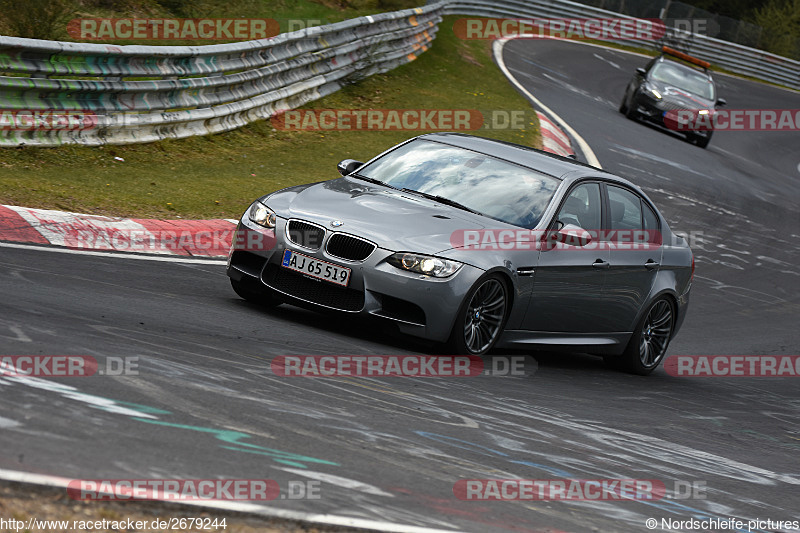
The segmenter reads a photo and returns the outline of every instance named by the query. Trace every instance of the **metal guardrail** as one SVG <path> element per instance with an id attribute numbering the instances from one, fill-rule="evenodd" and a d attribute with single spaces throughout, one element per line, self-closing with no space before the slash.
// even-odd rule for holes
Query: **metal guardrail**
<path id="1" fill-rule="evenodd" d="M 694 33 L 678 32 L 668 27 L 666 38 L 674 45 L 682 46 L 688 52 L 715 65 L 736 73 L 800 90 L 800 62 L 760 50 Z M 443 14 L 506 18 L 623 18 L 632 19 L 633 17 L 565 0 L 434 0 L 445 5 Z M 660 48 L 661 42 L 638 40 L 626 40 L 619 42 L 647 48 Z"/>
<path id="2" fill-rule="evenodd" d="M 121 46 L 50 41 L 0 36 L 0 73 L 9 75 L 0 76 L 0 146 L 81 144 L 86 145 L 138 143 L 228 131 L 331 94 L 352 81 L 391 69 L 415 59 L 435 38 L 444 4 L 367 16 L 279 35 L 271 39 L 205 46 Z M 91 127 L 14 129 L 3 123 L 16 113 L 39 110 L 91 118 Z"/>

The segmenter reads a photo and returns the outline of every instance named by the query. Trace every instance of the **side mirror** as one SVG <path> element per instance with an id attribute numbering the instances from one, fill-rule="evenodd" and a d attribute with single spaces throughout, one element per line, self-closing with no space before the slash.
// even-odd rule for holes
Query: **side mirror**
<path id="1" fill-rule="evenodd" d="M 636 73 L 642 76 L 646 76 L 647 72 L 645 68 L 640 67 L 636 69 Z"/>
<path id="2" fill-rule="evenodd" d="M 727 101 L 725 99 L 721 98 L 719 98 L 716 103 L 717 108 L 718 107 L 722 107 L 727 105 Z"/>
<path id="3" fill-rule="evenodd" d="M 551 238 L 558 242 L 566 245 L 583 247 L 592 242 L 592 237 L 590 233 L 584 229 L 573 224 L 566 224 L 557 231 L 556 231 L 551 234 Z"/>
<path id="4" fill-rule="evenodd" d="M 356 160 L 350 159 L 345 159 L 338 163 L 337 168 L 340 174 L 344 176 L 349 174 L 361 167 L 364 163 Z"/>

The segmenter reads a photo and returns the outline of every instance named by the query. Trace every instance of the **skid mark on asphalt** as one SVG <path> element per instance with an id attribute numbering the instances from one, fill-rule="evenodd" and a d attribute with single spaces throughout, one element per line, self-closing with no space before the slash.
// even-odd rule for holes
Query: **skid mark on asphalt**
<path id="1" fill-rule="evenodd" d="M 0 416 L 0 429 L 9 429 L 13 428 L 18 427 L 22 424 L 14 420 Z"/>
<path id="2" fill-rule="evenodd" d="M 766 304 L 778 304 L 788 302 L 782 298 L 763 292 L 739 286 L 727 284 L 717 280 L 699 275 L 695 275 L 695 279 L 708 285 L 713 290 L 720 291 L 729 296 L 734 296 L 760 302 Z M 735 300 L 730 300 L 739 303 L 741 303 Z M 740 304 L 745 306 L 745 303 Z"/>
<path id="3" fill-rule="evenodd" d="M 384 491 L 373 485 L 350 479 L 345 477 L 308 470 L 304 470 L 291 468 L 278 468 L 280 470 L 302 476 L 311 479 L 326 482 L 344 488 L 374 495 L 389 497 L 394 498 L 394 494 Z"/>
<path id="4" fill-rule="evenodd" d="M 618 70 L 622 70 L 622 68 L 616 63 L 594 52 L 593 56 L 598 59 L 608 64 L 614 68 Z"/>
<path id="5" fill-rule="evenodd" d="M 133 330 L 113 326 L 97 325 L 89 325 L 90 328 L 109 336 L 124 339 L 133 347 L 142 346 L 150 347 L 153 355 L 162 355 L 166 353 L 178 353 L 221 363 L 226 364 L 246 365 L 263 364 L 268 361 L 267 357 L 251 353 L 234 351 L 227 347 L 216 346 L 205 342 L 199 342 L 175 337 L 175 333 L 167 334 L 161 334 L 149 331 Z M 266 354 L 282 354 L 286 352 L 286 338 L 260 338 L 255 339 L 259 345 L 259 352 Z M 326 353 L 324 346 L 304 346 L 303 349 L 309 352 L 322 354 Z M 208 352 L 221 354 L 219 356 L 211 355 Z"/>
<path id="6" fill-rule="evenodd" d="M 357 390 L 353 382 L 338 379 L 298 380 L 298 394 L 293 394 L 285 388 L 295 384 L 290 380 L 259 382 L 258 394 L 281 398 L 272 409 L 297 409 L 340 404 L 345 401 L 399 417 L 415 416 L 414 410 L 423 409 L 424 429 L 409 433 L 407 424 L 398 423 L 393 431 L 382 431 L 366 422 L 374 416 L 342 417 L 339 411 L 328 411 L 326 421 L 314 426 L 318 431 L 307 435 L 313 440 L 360 450 L 379 464 L 391 464 L 447 483 L 459 478 L 500 478 L 549 476 L 576 478 L 662 478 L 689 479 L 699 471 L 709 476 L 725 476 L 760 484 L 799 483 L 796 479 L 638 433 L 607 428 L 601 422 L 576 419 L 561 411 L 537 405 L 535 396 L 525 401 L 515 400 L 515 389 L 531 385 L 523 379 L 509 379 L 507 395 L 492 394 L 480 386 L 481 378 L 460 381 L 428 379 L 415 381 L 414 394 L 395 389 L 395 384 L 409 383 L 398 379 L 371 380 Z M 570 502 L 551 510 L 522 502 L 512 503 L 565 520 L 621 520 L 638 527 L 652 509 L 680 515 L 712 516 L 733 515 L 742 510 L 709 500 L 698 502 L 661 501 L 642 504 L 606 502 Z M 133 419 L 177 431 L 190 431 L 216 438 L 221 449 L 299 462 L 294 456 L 284 456 L 280 451 L 251 443 L 252 435 L 237 429 L 202 426 L 173 422 L 175 416 L 118 401 L 116 406 L 158 418 L 149 420 Z M 391 489 L 316 470 L 306 461 L 308 477 L 329 476 L 322 481 L 348 490 L 346 508 L 354 513 L 400 520 L 408 512 L 373 499 L 388 497 L 370 489 L 392 495 Z M 470 422 L 475 436 L 454 437 L 444 433 L 450 426 L 444 413 L 454 413 Z M 175 374 L 155 377 L 180 387 L 182 378 L 191 380 L 191 371 L 182 364 L 162 369 Z M 459 516 L 475 507 L 448 499 L 446 516 Z M 415 523 L 435 523 L 429 517 L 417 516 Z M 381 405 L 375 398 L 389 395 L 392 399 Z M 451 396 L 458 393 L 472 401 L 457 401 Z M 204 380 L 209 378 L 205 369 L 196 372 Z M 294 473 L 291 468 L 276 466 L 272 468 Z M 327 390 L 321 397 L 314 386 Z M 760 501 L 749 504 L 764 509 Z M 220 389 L 220 398 L 228 396 Z"/>
<path id="7" fill-rule="evenodd" d="M 529 64 L 534 66 L 539 69 L 556 75 L 564 78 L 568 78 L 569 76 L 563 72 L 546 67 L 525 57 L 518 55 L 517 58 L 522 61 Z M 521 74 L 525 74 L 525 72 L 514 69 L 521 73 Z"/>
<path id="8" fill-rule="evenodd" d="M 31 343 L 32 339 L 23 331 L 21 326 L 11 324 L 7 324 L 5 329 L 9 331 L 13 336 L 6 334 L 0 334 L 0 338 L 10 341 L 23 342 L 27 343 Z M 4 331 L 1 327 L 0 331 Z"/>
<path id="9" fill-rule="evenodd" d="M 474 428 L 478 427 L 475 421 L 459 413 L 436 406 L 435 401 L 418 394 L 411 395 L 407 394 L 397 395 L 394 391 L 390 391 L 388 384 L 384 382 L 379 390 L 387 392 L 395 401 L 366 393 L 359 383 L 360 379 L 372 381 L 372 378 L 358 378 L 358 381 L 354 380 L 347 381 L 335 379 L 320 378 L 320 382 L 327 391 L 313 390 L 304 384 L 296 386 L 285 381 L 277 383 L 283 386 L 290 386 L 303 391 L 306 396 L 313 394 L 334 401 L 340 402 L 344 401 L 357 405 L 363 405 L 368 401 L 371 408 L 394 414 L 401 414 L 429 422 L 433 421 L 459 427 Z M 399 402 L 400 399 L 410 400 L 411 404 L 407 405 Z M 443 379 L 443 385 L 451 386 L 447 379 Z M 296 378 L 300 384 L 306 379 L 315 378 Z M 432 382 L 435 378 L 425 379 Z M 337 395 L 338 391 L 346 394 Z M 362 391 L 355 390 L 358 386 Z"/>
<path id="10" fill-rule="evenodd" d="M 552 475 L 579 478 L 590 476 L 627 477 L 630 469 L 640 468 L 644 455 L 655 459 L 659 463 L 655 468 L 657 473 L 677 476 L 686 480 L 686 472 L 694 470 L 760 484 L 790 483 L 800 484 L 796 476 L 780 474 L 642 434 L 606 428 L 595 422 L 572 421 L 569 416 L 559 412 L 548 414 L 527 402 L 519 409 L 509 409 L 507 399 L 492 400 L 477 393 L 475 397 L 487 398 L 485 406 L 461 402 L 464 412 L 480 423 L 480 439 L 487 435 L 495 445 L 488 445 L 430 432 L 416 432 L 422 437 L 432 440 L 440 445 L 432 450 L 418 442 L 405 442 L 402 437 L 390 433 L 350 428 L 350 432 L 358 433 L 372 446 L 398 457 L 412 449 L 415 456 L 434 462 L 457 477 L 502 476 L 505 470 L 514 477 L 522 475 L 519 465 Z M 706 508 L 701 510 L 676 502 L 653 503 L 657 508 L 679 514 L 689 511 L 714 516 L 734 513 L 731 507 L 711 501 L 696 503 Z M 644 516 L 622 509 L 610 502 L 600 506 L 608 517 L 638 520 Z M 538 452 L 539 445 L 530 446 L 530 442 L 551 444 L 557 439 L 564 451 L 560 454 L 549 454 Z M 575 436 L 569 439 L 558 437 L 558 428 L 574 430 Z M 543 423 L 552 425 L 556 431 L 550 433 L 543 431 Z M 508 462 L 508 469 L 498 468 L 497 459 Z M 485 458 L 472 460 L 464 455 L 477 455 Z M 450 397 L 436 396 L 439 400 L 453 402 Z M 628 453 L 632 441 L 637 452 Z M 501 419 L 506 413 L 513 422 Z M 597 506 L 589 505 L 587 509 L 598 510 Z M 526 417 L 537 422 L 524 423 Z M 536 461 L 523 456 L 540 457 Z M 336 430 L 348 430 L 339 425 Z"/>
<path id="11" fill-rule="evenodd" d="M 156 413 L 163 416 L 172 412 L 131 404 L 125 405 L 125 402 L 118 402 L 112 399 L 85 393 L 75 387 L 27 376 L 5 376 L 0 380 L 0 384 L 17 384 L 55 393 L 67 399 L 78 401 L 109 413 L 126 416 L 132 420 L 175 429 L 192 431 L 211 435 L 228 445 L 219 445 L 228 450 L 256 453 L 270 457 L 275 462 L 306 469 L 308 463 L 314 463 L 339 466 L 334 462 L 266 447 L 244 441 L 252 437 L 250 434 L 234 430 L 184 424 L 160 420 Z"/>
<path id="12" fill-rule="evenodd" d="M 716 179 L 716 177 L 707 176 L 707 175 L 696 171 L 689 166 L 675 161 L 674 160 L 662 157 L 632 148 L 616 144 L 611 144 L 610 152 L 623 153 L 635 159 L 652 161 L 663 165 L 667 165 L 691 174 L 703 177 L 705 179 Z"/>
<path id="13" fill-rule="evenodd" d="M 494 454 L 495 459 L 504 459 L 512 463 L 537 469 L 547 474 L 579 479 L 607 477 L 612 478 L 625 478 L 637 465 L 648 464 L 647 475 L 666 480 L 674 476 L 685 481 L 688 474 L 700 472 L 705 476 L 722 476 L 757 484 L 773 485 L 777 483 L 800 484 L 800 476 L 777 473 L 647 435 L 605 427 L 599 424 L 573 419 L 567 415 L 552 416 L 540 412 L 534 406 L 526 405 L 517 407 L 510 403 L 499 405 L 491 400 L 485 405 L 471 407 L 490 410 L 495 414 L 485 418 L 483 428 L 486 435 L 506 434 L 504 439 L 493 438 L 500 450 L 462 440 L 428 434 L 422 435 L 457 449 L 470 450 L 481 455 Z M 688 513 L 704 516 L 736 516 L 736 509 L 710 500 L 680 503 L 674 500 L 640 503 L 679 515 Z M 539 438 L 526 435 L 531 427 L 541 428 L 543 424 L 549 424 L 557 428 L 574 432 L 574 437 L 566 439 L 563 435 L 558 439 L 562 452 L 557 454 L 538 452 L 539 445 L 526 445 L 526 441 L 536 443 Z M 607 517 L 641 523 L 645 516 L 630 509 L 621 509 L 617 504 L 592 502 L 589 506 L 595 512 L 599 511 Z M 520 459 L 508 454 L 508 450 L 529 456 L 539 456 L 538 460 Z M 509 415 L 516 421 L 513 425 L 500 420 L 500 413 Z M 768 505 L 749 500 L 750 504 L 764 507 Z M 581 506 L 587 503 L 570 502 L 569 505 Z M 525 423 L 526 418 L 535 423 Z M 725 494 L 735 499 L 737 495 Z M 705 509 L 696 509 L 695 504 Z"/>

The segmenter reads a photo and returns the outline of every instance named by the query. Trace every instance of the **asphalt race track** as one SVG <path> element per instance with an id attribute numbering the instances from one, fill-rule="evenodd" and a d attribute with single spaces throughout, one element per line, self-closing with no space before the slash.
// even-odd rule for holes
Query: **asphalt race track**
<path id="1" fill-rule="evenodd" d="M 85 355 L 97 357 L 138 357 L 138 375 L 58 379 L 0 378 L 0 468 L 84 479 L 235 479 L 272 478 L 283 488 L 292 480 L 321 480 L 320 499 L 275 500 L 272 508 L 347 516 L 434 528 L 473 531 L 643 532 L 646 518 L 685 520 L 691 518 L 796 519 L 800 492 L 800 396 L 797 378 L 678 378 L 660 370 L 646 378 L 617 373 L 590 355 L 544 353 L 526 357 L 526 375 L 439 379 L 387 378 L 283 378 L 271 373 L 270 360 L 279 355 L 424 353 L 431 347 L 409 341 L 380 327 L 284 306 L 271 311 L 242 301 L 231 290 L 222 264 L 187 264 L 0 248 L 0 355 Z M 605 169 L 631 178 L 650 194 L 676 229 L 690 233 L 698 262 L 690 313 L 669 354 L 799 354 L 798 330 L 800 154 L 797 133 L 717 132 L 705 151 L 676 136 L 629 120 L 616 111 L 628 78 L 645 58 L 584 45 L 551 41 L 518 41 L 507 44 L 504 57 L 511 73 L 586 139 Z M 527 502 L 459 501 L 452 492 L 457 479 L 653 479 L 663 481 L 670 496 L 659 501 Z M 800 108 L 800 94 L 718 75 L 719 91 L 732 108 Z M 683 499 L 679 488 L 695 484 L 695 498 Z"/>

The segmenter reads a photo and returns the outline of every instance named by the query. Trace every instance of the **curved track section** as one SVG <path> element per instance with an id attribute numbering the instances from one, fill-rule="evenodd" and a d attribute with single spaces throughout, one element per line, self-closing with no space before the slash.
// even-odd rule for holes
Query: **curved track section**
<path id="1" fill-rule="evenodd" d="M 644 188 L 663 211 L 673 229 L 688 233 L 698 263 L 687 325 L 672 347 L 671 353 L 732 354 L 797 353 L 798 337 L 795 326 L 800 278 L 800 246 L 797 242 L 800 224 L 796 209 L 800 195 L 800 132 L 719 131 L 705 151 L 684 141 L 682 135 L 629 120 L 617 111 L 626 85 L 636 69 L 648 60 L 642 56 L 580 43 L 551 40 L 516 40 L 505 45 L 505 62 L 513 75 L 564 119 L 588 142 L 605 170 L 625 176 Z M 800 109 L 799 93 L 718 74 L 716 79 L 720 96 L 727 99 L 731 109 Z"/>
<path id="2" fill-rule="evenodd" d="M 50 380 L 0 376 L 0 468 L 76 478 L 273 478 L 283 487 L 291 480 L 321 480 L 320 500 L 276 500 L 271 506 L 312 515 L 330 514 L 405 525 L 469 531 L 645 531 L 646 518 L 685 520 L 693 517 L 794 518 L 800 474 L 796 459 L 800 441 L 800 417 L 796 379 L 691 379 L 671 377 L 662 370 L 647 378 L 616 373 L 589 355 L 544 353 L 526 357 L 525 376 L 442 379 L 306 379 L 278 377 L 270 371 L 270 360 L 281 354 L 404 354 L 430 350 L 379 328 L 285 306 L 270 311 L 236 299 L 220 265 L 170 263 L 3 248 L 0 257 L 0 355 L 46 354 L 138 357 L 138 374 Z M 797 233 L 797 139 L 780 134 L 720 133 L 706 151 L 620 116 L 615 109 L 627 78 L 643 58 L 571 43 L 519 41 L 508 44 L 504 56 L 512 73 L 587 139 L 605 168 L 630 177 L 651 193 L 676 228 L 703 237 L 691 312 L 671 354 L 798 354 Z M 664 481 L 670 496 L 656 502 L 468 502 L 455 499 L 452 488 L 458 479 L 512 478 L 653 479 Z M 720 90 L 733 107 L 799 107 L 797 94 L 723 77 Z M 700 498 L 678 499 L 680 482 L 706 487 Z"/>

